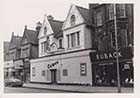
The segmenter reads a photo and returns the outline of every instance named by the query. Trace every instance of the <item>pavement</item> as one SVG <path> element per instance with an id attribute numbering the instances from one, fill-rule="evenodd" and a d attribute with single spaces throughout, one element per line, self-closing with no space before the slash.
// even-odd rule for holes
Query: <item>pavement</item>
<path id="1" fill-rule="evenodd" d="M 45 84 L 31 83 L 25 83 L 23 86 L 23 87 L 28 88 L 40 89 L 53 90 L 72 92 L 83 93 L 117 93 L 118 91 L 117 87 L 112 87 L 98 86 L 86 86 L 72 85 L 64 85 L 50 84 Z M 121 87 L 121 93 L 134 93 L 134 88 L 132 87 Z"/>

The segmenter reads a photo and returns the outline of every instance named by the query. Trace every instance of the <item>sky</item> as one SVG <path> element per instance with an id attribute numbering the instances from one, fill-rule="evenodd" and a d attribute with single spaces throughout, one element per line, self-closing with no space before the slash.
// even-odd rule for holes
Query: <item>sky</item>
<path id="1" fill-rule="evenodd" d="M 71 4 L 75 4 L 80 6 L 88 8 L 88 4 L 93 0 L 3 0 L 0 5 L 0 14 L 1 12 L 0 18 L 1 24 L 0 22 L 1 27 L 0 30 L 1 40 L 6 41 L 10 41 L 12 33 L 13 31 L 15 35 L 17 35 L 22 36 L 23 34 L 24 28 L 26 24 L 29 29 L 35 29 L 36 24 L 38 21 L 42 22 L 44 17 L 44 14 L 51 15 L 55 18 L 53 19 L 61 20 L 65 20 L 69 10 Z"/>

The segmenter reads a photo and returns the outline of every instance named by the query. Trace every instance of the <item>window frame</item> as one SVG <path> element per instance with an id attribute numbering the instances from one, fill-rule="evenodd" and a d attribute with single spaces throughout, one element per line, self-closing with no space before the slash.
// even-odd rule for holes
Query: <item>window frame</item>
<path id="1" fill-rule="evenodd" d="M 87 64 L 86 63 L 80 63 L 80 74 L 81 76 L 87 76 Z M 84 69 L 82 69 L 82 66 Z M 84 67 L 83 66 L 84 66 Z M 83 72 L 84 72 L 84 73 Z"/>

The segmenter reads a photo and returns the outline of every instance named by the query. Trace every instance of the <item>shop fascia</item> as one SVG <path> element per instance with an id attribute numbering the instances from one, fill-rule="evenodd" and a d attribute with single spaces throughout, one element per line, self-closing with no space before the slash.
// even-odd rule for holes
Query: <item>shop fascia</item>
<path id="1" fill-rule="evenodd" d="M 96 54 L 96 58 L 97 60 L 101 60 L 114 59 L 117 57 L 117 53 L 115 52 L 110 53 L 112 52 L 108 53 L 102 53 Z M 119 52 L 118 53 L 119 58 L 122 57 L 122 52 L 121 51 Z"/>

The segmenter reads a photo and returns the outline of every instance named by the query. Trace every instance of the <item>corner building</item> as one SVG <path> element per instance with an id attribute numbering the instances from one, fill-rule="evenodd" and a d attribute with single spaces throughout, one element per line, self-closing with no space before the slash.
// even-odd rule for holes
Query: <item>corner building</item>
<path id="1" fill-rule="evenodd" d="M 42 24 L 38 38 L 39 40 L 39 58 L 31 60 L 31 69 L 30 67 L 31 74 L 30 76 L 31 78 L 30 82 L 43 83 L 72 84 L 79 84 L 92 85 L 92 73 L 91 62 L 89 53 L 95 50 L 91 50 L 92 46 L 91 41 L 91 31 L 92 33 L 91 27 L 92 29 L 90 13 L 88 9 L 73 5 L 71 5 L 67 16 L 65 22 L 54 20 L 52 16 L 46 16 L 45 14 L 44 20 Z"/>

